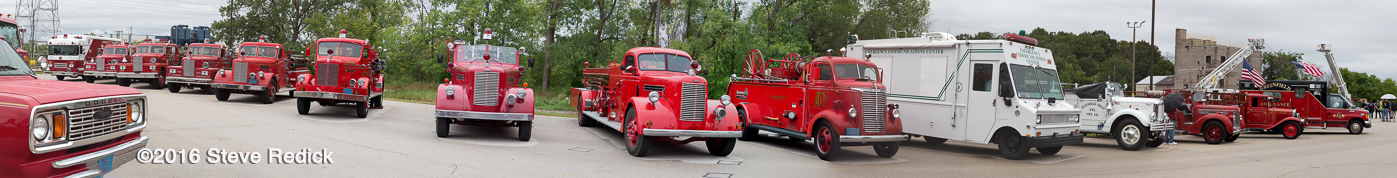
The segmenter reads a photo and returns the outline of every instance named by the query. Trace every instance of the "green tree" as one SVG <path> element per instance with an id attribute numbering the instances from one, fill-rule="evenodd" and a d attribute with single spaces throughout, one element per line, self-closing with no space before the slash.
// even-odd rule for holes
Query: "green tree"
<path id="1" fill-rule="evenodd" d="M 1263 64 L 1254 67 L 1263 67 L 1262 76 L 1269 80 L 1300 80 L 1297 70 L 1297 67 L 1290 62 L 1297 62 L 1302 60 L 1303 53 L 1293 52 L 1287 52 L 1283 50 L 1279 50 L 1274 52 L 1263 52 L 1262 56 Z"/>
<path id="2" fill-rule="evenodd" d="M 347 0 L 229 0 L 228 5 L 218 8 L 224 19 L 215 21 L 211 25 L 214 41 L 232 44 L 257 40 L 259 36 L 268 36 L 268 42 L 299 46 L 315 39 L 307 36 L 306 30 L 309 24 L 307 20 L 317 15 L 331 15 L 341 11 L 340 7 L 346 5 Z"/>

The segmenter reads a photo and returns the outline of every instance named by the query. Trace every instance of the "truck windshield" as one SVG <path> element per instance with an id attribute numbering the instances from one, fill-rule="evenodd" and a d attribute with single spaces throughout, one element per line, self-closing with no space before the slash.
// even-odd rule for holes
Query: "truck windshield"
<path id="1" fill-rule="evenodd" d="M 244 56 L 252 56 L 259 57 L 274 58 L 278 57 L 279 49 L 274 47 L 256 46 L 243 46 L 242 49 Z"/>
<path id="2" fill-rule="evenodd" d="M 1107 92 L 1111 93 L 1113 97 L 1114 96 L 1120 96 L 1125 97 L 1123 89 L 1119 83 L 1109 82 L 1108 83 L 1108 88 L 1110 88 Z"/>
<path id="3" fill-rule="evenodd" d="M 688 72 L 691 68 L 691 59 L 687 57 L 674 54 L 658 53 L 648 53 L 639 55 L 638 65 L 640 70 L 653 71 L 663 71 L 684 72 Z"/>
<path id="4" fill-rule="evenodd" d="M 194 55 L 211 56 L 218 56 L 221 51 L 221 49 L 216 47 L 193 47 L 189 49 L 193 52 L 190 52 Z"/>
<path id="5" fill-rule="evenodd" d="M 1328 95 L 1327 97 L 1328 103 L 1325 104 L 1327 108 L 1342 108 L 1347 109 L 1345 104 L 1347 104 L 1347 102 L 1342 96 L 1338 95 Z"/>
<path id="6" fill-rule="evenodd" d="M 19 40 L 17 30 L 17 26 L 13 24 L 10 24 L 6 23 L 4 24 L 0 24 L 0 35 L 4 36 L 5 41 L 13 46 L 18 44 Z"/>
<path id="7" fill-rule="evenodd" d="M 8 43 L 0 43 L 0 76 L 17 76 L 32 75 L 32 71 L 22 58 L 18 54 Z"/>
<path id="8" fill-rule="evenodd" d="M 491 57 L 491 62 L 495 62 L 511 64 L 517 64 L 518 60 L 517 49 L 511 47 L 493 46 L 489 46 L 487 51 L 486 45 L 466 45 L 455 48 L 455 60 L 461 62 L 469 62 L 479 60 L 483 60 L 484 55 L 488 53 Z"/>
<path id="9" fill-rule="evenodd" d="M 1059 78 L 1058 74 L 1055 70 L 1018 65 L 1011 65 L 1011 69 L 1015 89 L 1020 98 L 1052 98 L 1063 99 L 1063 95 L 1061 87 L 1059 83 Z"/>
<path id="10" fill-rule="evenodd" d="M 342 42 L 323 42 L 318 45 L 318 55 L 325 56 L 330 56 L 329 50 L 334 50 L 334 56 L 357 58 L 361 56 L 363 45 L 354 43 Z"/>
<path id="11" fill-rule="evenodd" d="M 103 54 L 110 54 L 123 55 L 127 54 L 127 52 L 128 48 L 120 47 L 122 48 L 105 48 L 103 52 Z"/>
<path id="12" fill-rule="evenodd" d="M 50 55 L 80 55 L 81 51 L 81 46 L 73 45 L 53 45 L 49 46 L 50 51 Z"/>
<path id="13" fill-rule="evenodd" d="M 876 67 L 858 64 L 837 64 L 834 69 L 838 78 L 841 79 L 856 79 L 871 80 L 875 80 L 879 79 Z"/>
<path id="14" fill-rule="evenodd" d="M 136 52 L 137 54 L 158 53 L 165 53 L 165 50 L 163 46 L 139 46 L 141 47 L 137 47 L 137 51 Z"/>

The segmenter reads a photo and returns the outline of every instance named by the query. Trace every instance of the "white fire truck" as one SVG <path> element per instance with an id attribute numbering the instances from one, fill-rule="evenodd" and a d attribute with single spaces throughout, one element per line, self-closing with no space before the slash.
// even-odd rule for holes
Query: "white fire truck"
<path id="1" fill-rule="evenodd" d="M 899 106 L 904 133 L 922 137 L 928 142 L 936 144 L 949 140 L 997 144 L 1001 154 L 1007 159 L 1022 159 L 1031 147 L 1046 155 L 1057 154 L 1064 145 L 1083 142 L 1083 134 L 1078 132 L 1080 110 L 1065 101 L 1051 50 L 1036 46 L 1037 40 L 1022 35 L 1006 34 L 1000 40 L 958 40 L 948 33 L 926 33 L 920 37 L 856 41 L 858 36 L 850 36 L 856 42 L 848 46 L 846 56 L 870 60 L 878 66 L 888 66 L 881 71 L 885 78 L 882 82 L 889 90 L 888 101 Z"/>
<path id="2" fill-rule="evenodd" d="M 56 76 L 58 80 L 63 80 L 67 77 L 78 78 L 83 74 L 85 62 L 94 60 L 100 53 L 100 48 L 108 44 L 118 44 L 123 42 L 119 39 L 96 36 L 74 35 L 65 35 L 60 36 L 54 36 L 47 42 L 49 50 L 48 56 L 44 59 L 47 72 Z"/>

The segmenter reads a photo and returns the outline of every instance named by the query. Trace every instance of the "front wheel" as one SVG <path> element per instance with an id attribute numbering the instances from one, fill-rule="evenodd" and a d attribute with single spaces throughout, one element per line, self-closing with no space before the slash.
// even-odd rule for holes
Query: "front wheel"
<path id="1" fill-rule="evenodd" d="M 56 76 L 57 80 L 59 81 L 63 81 L 65 78 L 65 76 Z"/>
<path id="2" fill-rule="evenodd" d="M 1126 118 L 1122 124 L 1117 127 L 1114 136 L 1118 144 L 1122 149 L 1132 151 L 1139 150 L 1144 147 L 1145 135 L 1143 129 L 1144 127 L 1133 118 Z"/>
<path id="3" fill-rule="evenodd" d="M 1019 160 L 1023 158 L 1027 154 L 1029 147 L 1026 142 L 1026 138 L 1018 135 L 1016 131 L 1007 131 L 1001 133 L 998 137 L 997 142 L 999 150 L 1004 158 L 1012 160 Z"/>
<path id="4" fill-rule="evenodd" d="M 96 79 L 96 77 L 88 76 L 82 76 L 82 79 L 87 83 L 94 83 Z"/>
<path id="5" fill-rule="evenodd" d="M 1054 155 L 1061 151 L 1063 147 L 1064 146 L 1055 146 L 1053 147 L 1039 147 L 1035 148 L 1042 154 L 1047 155 Z"/>
<path id="6" fill-rule="evenodd" d="M 1223 141 L 1228 142 L 1233 142 L 1237 140 L 1239 138 L 1240 134 L 1234 134 L 1230 135 Z"/>
<path id="7" fill-rule="evenodd" d="M 146 82 L 151 86 L 157 89 L 162 89 L 167 86 L 165 86 L 165 80 L 164 76 L 156 76 L 156 78 L 154 79 L 147 79 L 150 81 Z"/>
<path id="8" fill-rule="evenodd" d="M 875 151 L 878 156 L 886 158 L 890 158 L 897 154 L 900 147 L 901 141 L 897 142 L 893 142 L 875 143 L 873 147 L 874 147 Z"/>
<path id="9" fill-rule="evenodd" d="M 451 124 L 451 119 L 447 118 L 442 118 L 438 117 L 440 118 L 436 118 L 436 136 L 439 137 L 444 137 L 448 136 L 450 124 Z M 298 103 L 301 103 L 300 100 L 298 99 Z M 304 112 L 301 113 L 304 114 Z"/>
<path id="10" fill-rule="evenodd" d="M 230 95 L 230 92 L 226 90 L 222 89 L 214 89 L 214 93 L 217 100 L 222 101 L 227 101 Z"/>
<path id="11" fill-rule="evenodd" d="M 1220 122 L 1212 121 L 1205 124 L 1203 130 L 1203 136 L 1208 144 L 1219 144 L 1223 142 L 1223 141 L 1228 135 Z"/>
<path id="12" fill-rule="evenodd" d="M 634 108 L 628 108 L 625 117 L 625 124 L 622 130 L 623 131 L 627 142 L 626 149 L 628 153 L 634 157 L 643 157 L 647 155 L 649 150 L 650 144 L 652 139 L 650 137 L 642 135 L 642 129 L 639 122 L 636 118 L 636 114 Z"/>
<path id="13" fill-rule="evenodd" d="M 311 101 L 311 99 L 303 98 L 297 98 L 297 108 L 298 114 L 303 115 L 309 114 L 308 113 Z"/>
<path id="14" fill-rule="evenodd" d="M 358 118 L 366 118 L 368 115 L 368 103 L 366 102 L 361 102 L 356 106 L 356 113 Z"/>
<path id="15" fill-rule="evenodd" d="M 1289 122 L 1284 125 L 1282 132 L 1283 136 L 1287 139 L 1294 139 L 1298 138 L 1301 134 L 1300 127 L 1298 123 L 1293 122 Z"/>
<path id="16" fill-rule="evenodd" d="M 1364 128 L 1361 122 L 1354 120 L 1356 121 L 1351 121 L 1348 125 L 1348 130 L 1350 134 L 1361 134 L 1364 130 Z"/>
<path id="17" fill-rule="evenodd" d="M 174 93 L 178 93 L 181 89 L 181 85 L 176 83 L 177 84 L 169 84 L 168 88 L 167 88 L 169 92 Z"/>
<path id="18" fill-rule="evenodd" d="M 733 138 L 709 138 L 705 143 L 711 155 L 718 156 L 726 156 L 730 154 L 734 150 L 737 139 Z"/>
<path id="19" fill-rule="evenodd" d="M 117 79 L 116 80 L 118 85 L 120 86 L 129 87 L 131 83 L 131 80 L 129 79 L 123 79 L 119 78 Z"/>
<path id="20" fill-rule="evenodd" d="M 832 159 L 833 152 L 835 152 L 839 150 L 841 146 L 838 133 L 826 122 L 820 121 L 815 130 L 814 144 L 817 150 L 817 154 L 820 159 L 828 161 Z"/>
<path id="21" fill-rule="evenodd" d="M 935 144 L 939 145 L 940 144 L 944 144 L 947 140 L 948 139 L 934 137 L 928 136 L 922 136 L 926 142 L 931 144 Z"/>
<path id="22" fill-rule="evenodd" d="M 383 106 L 382 100 L 382 96 L 378 96 L 380 97 L 375 97 L 370 100 L 371 106 L 371 108 L 376 109 L 381 109 Z"/>
<path id="23" fill-rule="evenodd" d="M 526 121 L 522 122 L 518 122 L 518 128 L 519 126 L 518 135 L 520 141 L 529 141 L 531 138 L 531 132 L 533 124 L 532 121 Z"/>
<path id="24" fill-rule="evenodd" d="M 758 133 L 758 129 L 750 128 L 748 124 L 750 122 L 747 118 L 744 108 L 737 108 L 737 114 L 741 123 L 739 123 L 743 128 L 741 133 L 740 140 L 750 141 L 755 139 Z"/>

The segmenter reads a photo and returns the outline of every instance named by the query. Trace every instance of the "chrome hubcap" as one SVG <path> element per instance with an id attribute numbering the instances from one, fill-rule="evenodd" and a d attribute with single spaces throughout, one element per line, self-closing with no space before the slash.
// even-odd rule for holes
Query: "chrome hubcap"
<path id="1" fill-rule="evenodd" d="M 1140 131 L 1137 126 L 1132 125 L 1128 125 L 1124 128 L 1123 128 L 1121 133 L 1123 141 L 1128 144 L 1134 144 L 1138 142 L 1141 136 L 1140 135 Z"/>

